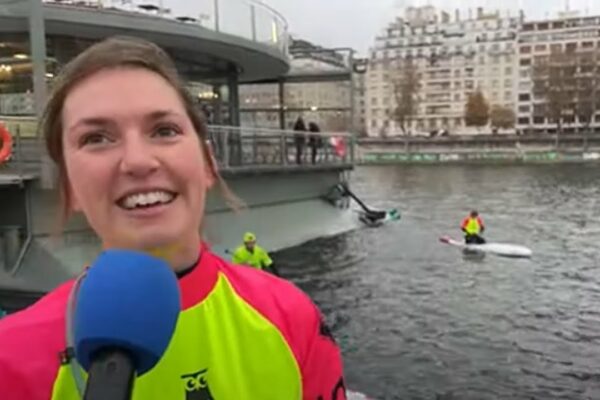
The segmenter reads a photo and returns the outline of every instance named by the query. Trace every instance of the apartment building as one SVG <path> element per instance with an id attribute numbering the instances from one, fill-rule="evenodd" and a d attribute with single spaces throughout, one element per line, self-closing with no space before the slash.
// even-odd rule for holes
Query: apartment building
<path id="1" fill-rule="evenodd" d="M 512 109 L 516 108 L 518 71 L 517 36 L 522 16 L 502 15 L 498 12 L 489 13 L 480 8 L 462 14 L 457 10 L 451 15 L 432 6 L 406 8 L 404 16 L 389 24 L 376 39 L 374 47 L 371 51 L 369 68 L 366 78 L 366 117 L 367 129 L 370 136 L 387 136 L 403 134 L 393 116 L 396 103 L 394 92 L 394 82 L 408 61 L 418 70 L 420 85 L 417 111 L 406 128 L 408 134 L 426 134 L 432 131 L 446 130 L 450 132 L 475 133 L 480 131 L 465 126 L 464 111 L 468 96 L 476 90 L 481 90 L 490 106 L 497 105 Z"/>
<path id="2" fill-rule="evenodd" d="M 595 90 L 599 91 L 598 78 L 589 79 L 600 74 L 600 16 L 581 16 L 576 12 L 560 13 L 558 19 L 524 22 L 519 37 L 519 75 L 517 121 L 517 130 L 526 133 L 539 133 L 544 132 L 553 133 L 557 131 L 557 118 L 560 116 L 561 130 L 566 133 L 572 133 L 587 126 L 588 122 L 582 115 L 583 108 L 590 107 L 583 102 L 592 100 L 594 111 L 600 103 L 595 100 Z M 556 70 L 564 76 L 559 85 L 555 85 L 554 90 L 561 90 L 561 86 L 566 84 L 563 95 L 555 94 L 567 103 L 564 108 L 550 104 L 549 95 L 542 90 L 536 90 L 535 81 L 539 84 L 543 78 L 536 72 L 545 65 Z M 589 123 L 592 130 L 600 131 L 600 115 L 593 111 Z M 591 91 L 588 96 L 576 95 L 577 88 L 583 86 L 585 91 Z"/>

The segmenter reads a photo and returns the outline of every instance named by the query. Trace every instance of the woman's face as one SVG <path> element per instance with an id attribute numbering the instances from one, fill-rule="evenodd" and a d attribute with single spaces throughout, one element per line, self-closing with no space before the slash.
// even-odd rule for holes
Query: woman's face
<path id="1" fill-rule="evenodd" d="M 62 116 L 64 154 L 72 209 L 84 213 L 89 223 L 102 240 L 105 248 L 125 248 L 143 250 L 161 249 L 165 246 L 198 246 L 200 239 L 199 228 L 203 217 L 206 191 L 213 185 L 214 177 L 202 150 L 200 140 L 175 89 L 159 75 L 145 69 L 124 67 L 101 71 L 87 78 L 73 88 L 65 99 Z"/>

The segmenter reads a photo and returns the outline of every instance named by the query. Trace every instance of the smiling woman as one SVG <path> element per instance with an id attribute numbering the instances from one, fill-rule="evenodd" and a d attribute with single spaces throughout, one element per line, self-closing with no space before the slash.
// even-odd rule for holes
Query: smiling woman
<path id="1" fill-rule="evenodd" d="M 65 219 L 73 212 L 81 212 L 100 239 L 104 249 L 130 249 L 163 256 L 177 275 L 182 303 L 176 330 L 161 361 L 144 376 L 136 380 L 132 399 L 309 399 L 340 400 L 346 398 L 340 353 L 319 311 L 305 294 L 290 283 L 256 269 L 232 265 L 213 254 L 200 240 L 206 193 L 216 184 L 226 187 L 219 176 L 206 140 L 206 127 L 194 109 L 194 104 L 181 84 L 171 61 L 161 49 L 148 42 L 127 38 L 113 38 L 92 46 L 65 67 L 55 86 L 47 107 L 42 127 L 50 157 L 57 163 Z M 3 399 L 78 399 L 82 385 L 77 384 L 78 368 L 73 368 L 72 349 L 66 348 L 65 313 L 74 282 L 67 282 L 30 308 L 4 319 L 0 325 L 0 383 Z M 191 376 L 203 385 L 191 385 L 183 377 Z"/>

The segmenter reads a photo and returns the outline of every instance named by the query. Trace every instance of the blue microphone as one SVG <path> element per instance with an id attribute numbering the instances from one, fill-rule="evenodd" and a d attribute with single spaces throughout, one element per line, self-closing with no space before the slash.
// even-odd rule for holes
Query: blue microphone
<path id="1" fill-rule="evenodd" d="M 145 374 L 158 363 L 166 350 L 173 335 L 180 310 L 180 295 L 176 276 L 166 262 L 144 253 L 126 250 L 107 250 L 100 254 L 81 282 L 76 301 L 73 324 L 75 358 L 89 374 L 84 396 L 84 400 L 103 399 L 130 399 L 135 377 Z"/>

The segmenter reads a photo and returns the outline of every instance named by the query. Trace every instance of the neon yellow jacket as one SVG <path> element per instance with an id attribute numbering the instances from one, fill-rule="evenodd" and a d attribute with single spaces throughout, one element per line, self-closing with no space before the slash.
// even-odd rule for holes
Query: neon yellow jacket
<path id="1" fill-rule="evenodd" d="M 342 400 L 346 399 L 340 352 L 319 312 L 310 299 L 291 283 L 261 271 L 232 265 L 204 249 L 195 268 L 179 280 L 182 303 L 181 310 L 173 337 L 163 357 L 153 369 L 135 380 L 132 400 Z M 65 319 L 67 300 L 74 282 L 68 282 L 25 310 L 0 320 L 0 399 L 5 400 L 81 400 L 66 347 Z"/>
<path id="2" fill-rule="evenodd" d="M 248 251 L 248 249 L 243 245 L 236 249 L 233 255 L 232 260 L 234 264 L 251 266 L 255 268 L 262 269 L 269 267 L 273 262 L 266 251 L 259 246 L 255 245 L 253 252 Z"/>

